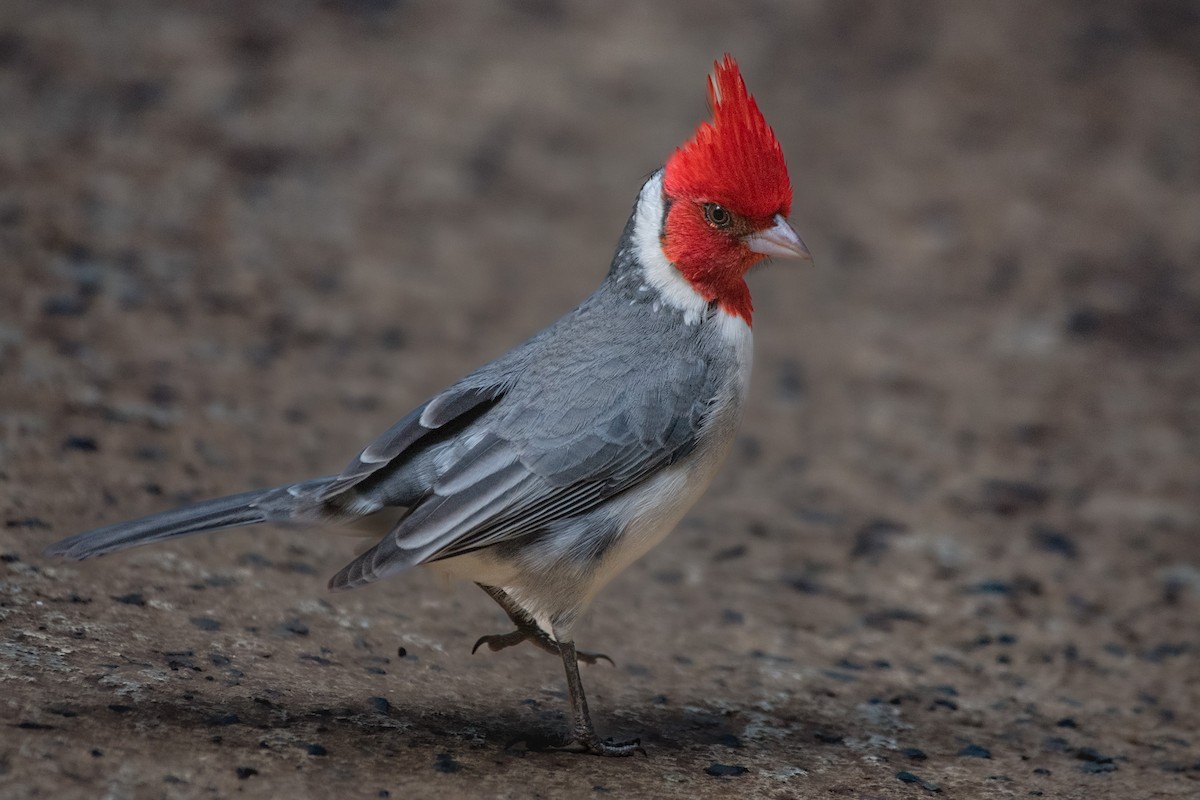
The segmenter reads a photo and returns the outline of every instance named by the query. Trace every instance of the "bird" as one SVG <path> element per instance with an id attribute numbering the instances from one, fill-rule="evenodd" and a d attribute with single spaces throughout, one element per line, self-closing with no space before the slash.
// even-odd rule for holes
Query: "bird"
<path id="1" fill-rule="evenodd" d="M 516 629 L 479 638 L 474 649 L 500 650 L 526 641 L 562 659 L 571 710 L 570 730 L 557 749 L 610 757 L 644 752 L 639 740 L 601 739 L 592 723 L 578 665 L 608 658 L 576 649 L 572 628 L 601 588 L 663 539 L 704 491 L 730 450 L 742 415 L 752 364 L 752 303 L 745 273 L 768 258 L 813 259 L 788 219 L 793 193 L 781 145 L 751 96 L 735 58 L 725 53 L 708 77 L 707 96 L 711 114 L 643 183 L 606 275 L 597 289 L 574 309 L 514 349 L 470 373 L 414 409 L 368 445 L 339 473 L 205 501 L 81 533 L 48 546 L 46 554 L 80 560 L 175 537 L 270 522 L 322 525 L 354 522 L 390 509 L 401 514 L 384 536 L 329 580 L 332 591 L 359 587 L 418 566 L 477 584 L 500 605 Z"/>

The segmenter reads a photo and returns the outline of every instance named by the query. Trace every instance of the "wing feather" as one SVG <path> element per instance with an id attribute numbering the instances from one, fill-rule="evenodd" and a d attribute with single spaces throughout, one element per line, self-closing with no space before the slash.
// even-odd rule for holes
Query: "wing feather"
<path id="1" fill-rule="evenodd" d="M 485 423 L 490 431 L 464 452 L 434 482 L 428 495 L 377 545 L 337 575 L 331 585 L 340 589 L 369 582 L 419 563 L 448 558 L 542 530 L 554 522 L 586 513 L 680 458 L 695 446 L 712 393 L 711 378 L 703 360 L 677 356 L 649 375 L 616 374 L 614 391 L 613 364 L 598 370 L 593 381 L 582 380 L 564 397 L 541 397 L 542 402 L 525 406 L 506 417 L 503 401 Z M 457 401 L 432 400 L 419 419 L 436 423 Z M 558 381 L 557 386 L 570 386 L 570 381 Z"/>
<path id="2" fill-rule="evenodd" d="M 460 382 L 413 410 L 363 449 L 321 492 L 317 499 L 328 502 L 383 470 L 430 433 L 500 398 L 504 391 L 503 383 L 495 381 L 480 385 Z"/>

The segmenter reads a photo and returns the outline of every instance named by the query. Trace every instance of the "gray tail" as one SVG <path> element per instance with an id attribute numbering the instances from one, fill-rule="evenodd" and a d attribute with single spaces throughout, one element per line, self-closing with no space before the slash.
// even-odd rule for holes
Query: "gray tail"
<path id="1" fill-rule="evenodd" d="M 44 554 L 80 560 L 171 538 L 266 522 L 317 516 L 311 492 L 324 486 L 331 479 L 319 478 L 292 485 L 248 492 L 200 502 L 172 510 L 91 530 L 62 540 L 49 546 Z"/>

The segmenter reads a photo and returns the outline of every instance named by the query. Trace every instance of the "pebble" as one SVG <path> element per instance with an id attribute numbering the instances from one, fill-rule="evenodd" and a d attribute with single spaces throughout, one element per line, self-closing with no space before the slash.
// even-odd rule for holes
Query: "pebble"
<path id="1" fill-rule="evenodd" d="M 927 791 L 936 793 L 940 791 L 940 787 L 935 784 L 931 783 L 908 771 L 900 771 L 896 773 L 896 778 L 902 782 L 912 784 L 916 784 Z"/>
<path id="2" fill-rule="evenodd" d="M 96 439 L 92 437 L 71 435 L 67 437 L 63 440 L 62 447 L 65 450 L 74 450 L 82 452 L 99 452 L 99 447 Z"/>
<path id="3" fill-rule="evenodd" d="M 201 630 L 208 631 L 218 631 L 221 627 L 221 623 L 214 618 L 201 616 L 202 617 L 194 617 L 189 620 L 191 624 Z"/>
<path id="4" fill-rule="evenodd" d="M 749 772 L 749 769 L 740 765 L 728 765 L 717 762 L 714 762 L 704 769 L 706 774 L 717 777 L 734 777 L 743 775 Z"/>
<path id="5" fill-rule="evenodd" d="M 993 756 L 988 749 L 978 745 L 971 743 L 959 750 L 957 756 L 989 759 Z"/>
<path id="6" fill-rule="evenodd" d="M 439 772 L 446 773 L 455 773 L 461 771 L 463 768 L 461 764 L 455 760 L 449 752 L 443 752 L 436 755 L 434 765 L 434 769 Z"/>
<path id="7" fill-rule="evenodd" d="M 1034 524 L 1031 531 L 1030 536 L 1033 544 L 1038 550 L 1062 556 L 1071 560 L 1077 559 L 1079 555 L 1078 548 L 1072 539 L 1063 531 L 1039 524 Z"/>

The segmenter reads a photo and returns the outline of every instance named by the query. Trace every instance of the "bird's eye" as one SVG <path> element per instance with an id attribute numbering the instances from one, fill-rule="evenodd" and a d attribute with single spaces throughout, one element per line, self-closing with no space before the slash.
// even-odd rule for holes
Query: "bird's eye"
<path id="1" fill-rule="evenodd" d="M 704 214 L 707 222 L 717 228 L 727 228 L 731 225 L 733 220 L 730 212 L 723 207 L 715 203 L 706 203 L 704 206 Z"/>

